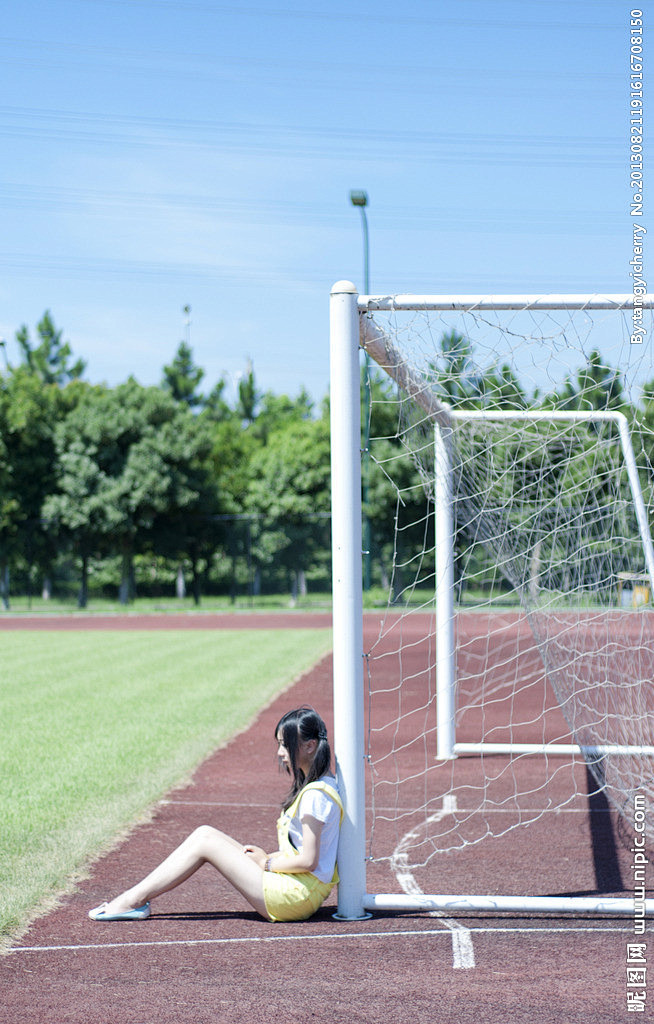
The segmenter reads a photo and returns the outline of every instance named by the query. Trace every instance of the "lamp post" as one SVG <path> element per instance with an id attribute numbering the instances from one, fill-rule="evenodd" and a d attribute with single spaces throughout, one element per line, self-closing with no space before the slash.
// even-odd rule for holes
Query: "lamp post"
<path id="1" fill-rule="evenodd" d="M 362 473 L 363 529 L 362 533 L 363 549 L 363 590 L 369 591 L 371 583 L 371 534 L 368 510 L 369 450 L 370 428 L 370 407 L 371 397 L 370 393 L 369 358 L 368 353 L 364 351 L 363 382 L 363 398 L 362 423 L 363 429 L 362 448 L 363 452 Z M 363 233 L 363 261 L 365 294 L 370 295 L 369 270 L 369 238 L 366 211 L 368 196 L 364 190 L 351 190 L 350 199 L 353 206 L 358 207 L 361 214 Z"/>
<path id="2" fill-rule="evenodd" d="M 352 205 L 359 208 L 362 219 L 364 250 L 364 283 L 365 293 L 369 295 L 369 240 L 366 207 L 368 204 L 368 197 L 366 192 L 362 190 L 354 190 L 350 192 L 350 198 Z"/>

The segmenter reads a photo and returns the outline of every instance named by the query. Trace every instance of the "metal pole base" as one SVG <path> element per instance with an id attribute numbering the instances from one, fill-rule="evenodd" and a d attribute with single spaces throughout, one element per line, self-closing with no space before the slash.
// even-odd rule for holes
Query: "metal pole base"
<path id="1" fill-rule="evenodd" d="M 373 917 L 373 913 L 365 912 L 360 916 L 353 917 L 345 916 L 341 915 L 337 913 L 332 914 L 332 918 L 336 921 L 344 922 L 351 921 L 360 921 L 367 920 Z"/>

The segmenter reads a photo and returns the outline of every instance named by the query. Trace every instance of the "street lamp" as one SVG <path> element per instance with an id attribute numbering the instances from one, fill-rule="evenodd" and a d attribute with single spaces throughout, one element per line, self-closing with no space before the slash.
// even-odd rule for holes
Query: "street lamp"
<path id="1" fill-rule="evenodd" d="M 368 205 L 368 197 L 366 192 L 362 190 L 352 190 L 350 193 L 350 198 L 352 205 L 359 208 L 361 214 L 362 220 L 364 247 L 364 285 L 365 293 L 369 295 L 369 246 L 368 227 L 365 207 Z"/>
<path id="2" fill-rule="evenodd" d="M 369 358 L 368 353 L 364 351 L 363 382 L 363 428 L 362 449 L 363 453 L 362 466 L 363 533 L 363 591 L 369 591 L 371 583 L 371 535 L 370 524 L 367 507 L 369 470 L 370 408 L 371 399 L 370 388 Z M 369 270 L 369 240 L 366 207 L 368 203 L 368 194 L 362 190 L 352 190 L 349 195 L 352 205 L 359 208 L 362 220 L 364 253 L 364 290 L 366 295 L 370 295 Z"/>

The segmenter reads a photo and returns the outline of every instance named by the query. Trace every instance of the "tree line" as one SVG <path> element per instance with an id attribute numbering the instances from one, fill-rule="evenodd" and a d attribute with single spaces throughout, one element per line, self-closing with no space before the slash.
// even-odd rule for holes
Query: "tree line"
<path id="1" fill-rule="evenodd" d="M 16 333 L 20 361 L 11 366 L 7 358 L 0 379 L 0 595 L 7 608 L 11 589 L 48 588 L 74 571 L 79 606 L 87 605 L 90 580 L 116 588 L 122 603 L 134 597 L 137 577 L 140 591 L 155 593 L 187 581 L 197 602 L 203 588 L 233 591 L 240 571 L 241 586 L 297 589 L 312 570 L 318 586 L 328 584 L 329 538 L 329 428 L 326 402 L 317 412 L 305 390 L 295 397 L 259 392 L 252 367 L 240 378 L 236 399 L 228 403 L 224 379 L 205 394 L 201 389 L 205 372 L 195 364 L 191 348 L 182 341 L 157 386 L 143 386 L 132 377 L 115 387 L 84 381 L 85 364 L 73 354 L 48 311 L 37 325 L 34 341 L 25 326 Z"/>
<path id="2" fill-rule="evenodd" d="M 482 420 L 472 420 L 455 438 L 461 466 L 455 505 L 456 535 L 455 573 L 461 578 L 464 562 L 471 576 L 496 576 L 498 565 L 507 583 L 529 600 L 537 600 L 541 587 L 549 592 L 595 594 L 604 600 L 615 591 L 617 573 L 644 573 L 645 558 L 618 427 L 613 420 L 556 421 L 546 417 L 537 421 L 510 419 L 499 430 Z M 606 363 L 596 349 L 590 352 L 584 364 L 548 390 L 528 392 L 508 364 L 480 370 L 468 339 L 453 332 L 442 337 L 440 360 L 431 371 L 446 402 L 457 409 L 517 410 L 571 412 L 621 412 L 629 422 L 643 496 L 651 521 L 654 510 L 654 380 L 642 385 L 636 402 L 627 394 L 622 373 Z"/>
<path id="3" fill-rule="evenodd" d="M 158 386 L 143 386 L 132 377 L 113 387 L 84 380 L 85 367 L 46 311 L 33 338 L 26 326 L 16 333 L 18 361 L 11 364 L 6 353 L 0 377 L 0 600 L 9 608 L 11 593 L 62 590 L 75 593 L 80 607 L 86 606 L 91 586 L 114 593 L 126 604 L 138 593 L 184 593 L 187 586 L 197 603 L 204 593 L 328 591 L 330 586 L 330 466 L 328 397 L 317 408 L 304 390 L 294 397 L 259 391 L 253 367 L 247 367 L 230 402 L 224 379 L 206 392 L 202 389 L 205 373 L 195 362 L 190 345 L 181 341 Z M 627 403 L 619 373 L 604 365 L 598 353 L 550 395 L 528 394 L 509 366 L 478 369 L 468 340 L 453 332 L 444 335 L 430 385 L 454 406 L 594 408 L 626 410 L 642 434 L 639 456 L 644 476 L 651 480 L 654 382 L 644 388 L 638 409 Z M 391 380 L 371 374 L 370 435 L 379 439 L 366 472 L 365 508 L 375 583 L 400 588 L 392 569 L 427 547 L 420 469 L 405 452 L 411 422 L 398 427 L 399 402 Z M 402 492 L 401 517 L 407 526 L 398 533 L 398 486 Z M 393 460 L 394 482 L 383 467 Z"/>

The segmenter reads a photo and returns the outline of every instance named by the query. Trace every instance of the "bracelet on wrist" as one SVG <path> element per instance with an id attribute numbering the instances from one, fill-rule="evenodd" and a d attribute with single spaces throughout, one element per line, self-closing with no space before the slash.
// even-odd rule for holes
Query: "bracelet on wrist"
<path id="1" fill-rule="evenodd" d="M 265 866 L 265 871 L 269 871 L 268 872 L 272 871 L 271 863 L 272 859 L 271 855 L 266 859 Z"/>

